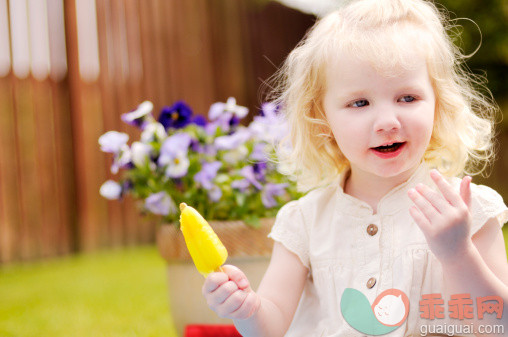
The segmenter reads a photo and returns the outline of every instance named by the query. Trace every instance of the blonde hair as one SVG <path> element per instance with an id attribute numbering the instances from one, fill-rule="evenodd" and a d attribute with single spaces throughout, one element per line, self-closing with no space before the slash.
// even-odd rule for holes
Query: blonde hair
<path id="1" fill-rule="evenodd" d="M 288 56 L 283 66 L 273 77 L 276 89 L 269 98 L 281 107 L 289 127 L 289 134 L 279 147 L 279 155 L 282 171 L 296 178 L 300 190 L 305 191 L 335 181 L 340 173 L 349 168 L 349 163 L 340 150 L 332 134 L 324 113 L 322 101 L 326 88 L 326 66 L 329 61 L 342 50 L 372 63 L 377 69 L 393 71 L 399 67 L 411 67 L 412 54 L 415 50 L 425 56 L 428 71 L 436 96 L 435 120 L 431 139 L 424 156 L 425 161 L 446 175 L 477 174 L 484 170 L 493 156 L 494 118 L 497 108 L 482 78 L 470 74 L 464 64 L 466 57 L 454 43 L 449 35 L 456 27 L 449 24 L 446 12 L 438 10 L 433 3 L 423 0 L 355 0 L 319 20 L 309 31 L 304 38 Z"/>

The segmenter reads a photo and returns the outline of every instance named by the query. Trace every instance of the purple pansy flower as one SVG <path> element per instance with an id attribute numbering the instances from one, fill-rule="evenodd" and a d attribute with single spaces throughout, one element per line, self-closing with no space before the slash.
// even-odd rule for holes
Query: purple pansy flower
<path id="1" fill-rule="evenodd" d="M 207 121 L 206 118 L 200 115 L 198 115 L 193 118 L 191 123 L 195 124 L 199 126 L 204 127 L 207 125 Z"/>
<path id="2" fill-rule="evenodd" d="M 257 161 L 262 161 L 264 162 L 268 160 L 267 152 L 266 147 L 267 147 L 266 143 L 259 143 L 255 144 L 251 154 L 250 159 Z"/>
<path id="3" fill-rule="evenodd" d="M 145 199 L 145 208 L 154 214 L 165 215 L 173 214 L 177 212 L 176 206 L 172 198 L 166 192 L 162 191 L 151 195 Z"/>
<path id="4" fill-rule="evenodd" d="M 213 186 L 209 189 L 207 194 L 211 201 L 215 202 L 219 201 L 222 196 L 222 190 L 216 185 L 211 185 Z"/>
<path id="5" fill-rule="evenodd" d="M 277 106 L 272 103 L 264 103 L 262 106 L 262 111 L 261 116 L 256 116 L 249 126 L 250 131 L 251 130 L 255 137 L 266 142 L 271 143 L 276 142 L 282 139 L 288 132 L 286 123 L 282 116 L 277 113 Z"/>
<path id="6" fill-rule="evenodd" d="M 218 171 L 222 165 L 222 162 L 217 161 L 209 163 L 205 162 L 202 166 L 201 172 L 196 173 L 194 177 L 194 181 L 200 183 L 205 189 L 210 190 L 214 187 L 212 181 L 216 176 Z"/>
<path id="7" fill-rule="evenodd" d="M 246 179 L 238 179 L 240 180 L 236 180 L 232 181 L 231 186 L 231 187 L 239 190 L 242 192 L 244 192 L 249 188 L 250 184 L 248 180 Z"/>
<path id="8" fill-rule="evenodd" d="M 159 166 L 167 166 L 165 173 L 167 177 L 174 178 L 180 178 L 186 175 L 190 164 L 190 162 L 187 156 L 188 150 L 192 139 L 190 135 L 186 133 L 178 133 L 167 138 L 162 145 L 160 150 L 160 154 L 157 160 Z"/>
<path id="9" fill-rule="evenodd" d="M 121 118 L 125 123 L 144 129 L 146 125 L 155 121 L 151 113 L 153 109 L 153 104 L 149 101 L 145 101 L 140 104 L 137 108 L 121 115 Z"/>
<path id="10" fill-rule="evenodd" d="M 254 163 L 252 167 L 253 167 L 254 177 L 259 181 L 264 181 L 267 169 L 267 163 L 265 162 L 258 162 Z"/>
<path id="11" fill-rule="evenodd" d="M 182 101 L 178 101 L 170 107 L 166 106 L 162 109 L 158 120 L 166 129 L 171 128 L 179 129 L 184 127 L 191 122 L 192 111 L 190 107 L 186 103 Z"/>
<path id="12" fill-rule="evenodd" d="M 158 160 L 158 164 L 162 166 L 166 165 L 173 159 L 177 157 L 181 157 L 183 152 L 183 154 L 187 155 L 188 149 L 191 143 L 192 139 L 190 135 L 186 133 L 177 133 L 167 138 L 162 145 L 160 150 L 160 154 Z"/>
<path id="13" fill-rule="evenodd" d="M 248 109 L 245 107 L 236 105 L 236 99 L 232 97 L 229 97 L 226 103 L 218 102 L 211 105 L 208 115 L 210 120 L 214 123 L 215 129 L 218 125 L 222 130 L 224 132 L 230 132 L 231 129 L 238 125 L 240 120 L 245 117 L 248 113 Z"/>
<path id="14" fill-rule="evenodd" d="M 237 148 L 245 143 L 251 136 L 251 131 L 246 128 L 240 128 L 234 133 L 230 135 L 222 136 L 216 138 L 214 142 L 215 147 L 219 150 L 232 150 Z"/>
<path id="15" fill-rule="evenodd" d="M 134 186 L 132 181 L 129 179 L 127 179 L 123 181 L 122 186 L 122 193 L 124 193 L 133 189 Z"/>
<path id="16" fill-rule="evenodd" d="M 277 184 L 267 183 L 263 189 L 261 194 L 261 198 L 262 202 L 265 207 L 270 208 L 277 206 L 278 204 L 274 197 L 277 196 L 283 195 L 285 192 L 285 188 L 289 185 L 285 183 L 281 184 Z"/>
<path id="17" fill-rule="evenodd" d="M 255 172 L 254 171 L 254 167 L 249 165 L 242 168 L 240 174 L 251 184 L 259 190 L 263 189 L 262 188 L 262 185 L 257 181 Z"/>
<path id="18" fill-rule="evenodd" d="M 109 131 L 104 134 L 100 137 L 98 141 L 101 147 L 101 151 L 108 153 L 118 154 L 120 151 L 126 144 L 129 138 L 128 134 L 115 131 Z"/>

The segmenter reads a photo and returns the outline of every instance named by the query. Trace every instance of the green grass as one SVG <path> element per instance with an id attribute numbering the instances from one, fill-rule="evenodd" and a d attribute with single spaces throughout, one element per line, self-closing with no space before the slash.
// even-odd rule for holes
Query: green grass
<path id="1" fill-rule="evenodd" d="M 68 257 L 50 261 L 0 267 L 0 336 L 49 336 L 53 337 L 66 336 L 164 336 L 175 337 L 168 301 L 165 263 L 154 247 L 142 247 Z"/>

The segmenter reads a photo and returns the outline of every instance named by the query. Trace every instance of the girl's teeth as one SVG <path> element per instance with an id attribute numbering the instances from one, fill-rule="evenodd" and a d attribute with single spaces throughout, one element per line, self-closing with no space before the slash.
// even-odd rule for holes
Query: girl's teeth
<path id="1" fill-rule="evenodd" d="M 397 150 L 402 144 L 403 143 L 391 143 L 393 144 L 378 147 L 376 148 L 375 149 L 380 152 L 392 152 Z"/>

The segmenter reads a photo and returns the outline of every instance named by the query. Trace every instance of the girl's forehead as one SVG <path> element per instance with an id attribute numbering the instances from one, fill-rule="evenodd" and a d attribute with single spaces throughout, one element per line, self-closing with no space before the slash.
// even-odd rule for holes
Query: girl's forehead
<path id="1" fill-rule="evenodd" d="M 372 58 L 367 55 L 359 53 L 355 54 L 349 51 L 341 51 L 328 59 L 325 65 L 324 69 L 327 79 L 331 76 L 335 77 L 340 76 L 346 76 L 353 77 L 357 75 L 374 72 L 386 78 L 402 77 L 412 73 L 416 70 L 427 69 L 427 62 L 425 56 L 421 53 L 415 51 L 409 52 L 403 57 L 399 55 L 399 59 L 381 58 Z"/>
<path id="2" fill-rule="evenodd" d="M 387 76 L 396 76 L 400 71 L 413 69 L 420 66 L 422 62 L 429 59 L 431 51 L 431 47 L 429 41 L 429 36 L 423 31 L 417 27 L 411 26 L 391 26 L 384 29 L 359 30 L 354 28 L 341 34 L 331 35 L 325 49 L 326 55 L 326 65 L 333 65 L 340 66 L 340 64 L 354 60 L 369 64 L 381 73 L 383 73 Z"/>

